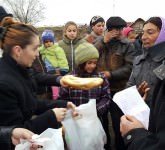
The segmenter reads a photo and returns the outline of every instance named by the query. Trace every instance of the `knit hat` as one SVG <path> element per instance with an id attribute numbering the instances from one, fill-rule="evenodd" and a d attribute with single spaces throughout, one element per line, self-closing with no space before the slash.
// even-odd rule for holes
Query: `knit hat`
<path id="1" fill-rule="evenodd" d="M 75 64 L 77 68 L 78 66 L 78 65 L 82 64 L 91 59 L 97 58 L 97 59 L 99 58 L 99 54 L 97 48 L 96 50 L 95 46 L 87 42 L 85 42 L 81 44 L 75 49 Z"/>
<path id="2" fill-rule="evenodd" d="M 100 16 L 96 16 L 92 17 L 92 18 L 90 22 L 90 27 L 94 26 L 95 25 L 99 22 L 105 22 L 103 18 Z"/>
<path id="3" fill-rule="evenodd" d="M 127 27 L 123 29 L 123 33 L 124 37 L 127 37 L 129 32 L 134 30 L 134 29 L 130 27 Z"/>
<path id="4" fill-rule="evenodd" d="M 4 17 L 8 17 L 9 15 L 9 17 L 13 17 L 13 15 L 6 12 L 6 11 L 1 5 L 0 8 L 0 23 Z"/>
<path id="5" fill-rule="evenodd" d="M 106 22 L 106 27 L 109 32 L 112 28 L 122 28 L 127 26 L 127 24 L 125 20 L 124 20 L 120 17 L 110 17 Z"/>
<path id="6" fill-rule="evenodd" d="M 49 40 L 54 43 L 55 39 L 55 36 L 53 31 L 51 30 L 44 30 L 42 34 L 42 39 L 43 43 L 47 40 Z"/>

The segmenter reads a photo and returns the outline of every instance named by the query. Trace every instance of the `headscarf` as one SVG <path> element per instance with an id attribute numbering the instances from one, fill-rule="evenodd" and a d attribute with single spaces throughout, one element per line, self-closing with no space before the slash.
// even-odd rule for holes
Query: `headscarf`
<path id="1" fill-rule="evenodd" d="M 162 22 L 162 25 L 161 30 L 157 39 L 154 45 L 156 45 L 162 42 L 165 42 L 165 18 L 161 17 L 160 18 Z"/>

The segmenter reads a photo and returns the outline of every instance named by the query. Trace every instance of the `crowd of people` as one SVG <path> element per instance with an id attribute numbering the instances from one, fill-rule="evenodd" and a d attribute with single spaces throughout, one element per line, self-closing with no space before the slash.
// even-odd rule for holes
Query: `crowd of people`
<path id="1" fill-rule="evenodd" d="M 165 142 L 164 138 L 165 132 L 164 120 L 165 80 L 165 19 L 161 17 L 152 17 L 145 21 L 141 35 L 137 35 L 135 29 L 129 27 L 124 19 L 118 16 L 111 16 L 106 22 L 102 16 L 95 16 L 91 18 L 90 23 L 91 32 L 84 37 L 80 35 L 78 25 L 72 21 L 68 21 L 64 27 L 62 40 L 56 41 L 55 33 L 51 30 L 46 30 L 40 35 L 34 26 L 15 21 L 13 15 L 9 13 L 0 5 L 0 47 L 1 51 L 0 66 L 0 139 L 0 149 L 11 150 L 19 143 L 21 138 L 30 140 L 33 134 L 39 134 L 48 128 L 59 128 L 62 126 L 61 121 L 64 119 L 68 109 L 73 109 L 73 116 L 76 116 L 75 107 L 88 102 L 91 99 L 96 99 L 96 107 L 97 113 L 107 137 L 107 142 L 104 147 L 105 150 L 161 150 L 165 149 Z M 113 99 L 114 94 L 132 85 L 136 85 L 137 89 L 150 109 L 149 124 L 148 130 L 146 130 L 141 122 L 134 117 L 123 113 Z M 63 81 L 63 76 L 70 74 L 81 78 L 94 77 L 99 77 L 103 79 L 103 84 L 96 88 L 87 90 L 74 89 L 66 86 Z M 52 100 L 52 86 L 59 86 L 58 100 Z M 115 146 L 112 148 L 112 134 L 109 126 L 111 121 L 114 133 Z M 35 150 L 42 145 L 32 145 L 30 150 Z"/>

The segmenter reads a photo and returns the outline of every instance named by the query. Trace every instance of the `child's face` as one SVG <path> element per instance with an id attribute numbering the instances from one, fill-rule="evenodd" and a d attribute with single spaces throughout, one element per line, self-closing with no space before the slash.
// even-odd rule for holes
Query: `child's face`
<path id="1" fill-rule="evenodd" d="M 130 42 L 134 42 L 136 37 L 136 35 L 135 31 L 131 31 L 129 32 L 127 37 Z"/>
<path id="2" fill-rule="evenodd" d="M 49 40 L 47 40 L 44 42 L 44 46 L 47 48 L 53 46 L 53 42 Z"/>
<path id="3" fill-rule="evenodd" d="M 87 73 L 92 73 L 95 69 L 97 64 L 97 60 L 99 60 L 95 58 L 93 59 L 89 59 L 91 60 L 87 61 L 84 69 Z"/>
<path id="4" fill-rule="evenodd" d="M 64 34 L 71 40 L 74 40 L 77 36 L 78 32 L 76 26 L 72 25 L 68 26 L 68 27 L 65 32 Z"/>

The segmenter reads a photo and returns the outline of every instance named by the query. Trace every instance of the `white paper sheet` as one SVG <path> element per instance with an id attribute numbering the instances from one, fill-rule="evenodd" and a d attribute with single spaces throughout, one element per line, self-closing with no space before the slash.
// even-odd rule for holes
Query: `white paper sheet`
<path id="1" fill-rule="evenodd" d="M 146 104 L 141 96 L 137 90 L 136 86 L 133 86 L 126 89 L 116 93 L 113 98 L 113 100 L 120 108 L 122 110 L 124 114 L 129 115 L 135 116 L 138 120 L 142 122 L 145 128 L 148 129 L 149 117 L 150 110 L 147 104 Z"/>

